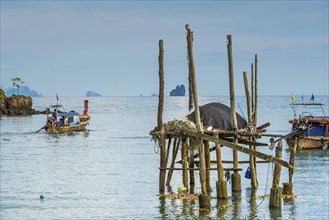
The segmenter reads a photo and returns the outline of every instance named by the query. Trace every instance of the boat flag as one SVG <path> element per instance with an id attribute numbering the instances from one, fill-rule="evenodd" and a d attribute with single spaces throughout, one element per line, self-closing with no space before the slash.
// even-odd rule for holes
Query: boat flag
<path id="1" fill-rule="evenodd" d="M 313 93 L 310 99 L 311 102 L 314 102 L 315 97 L 314 97 Z"/>

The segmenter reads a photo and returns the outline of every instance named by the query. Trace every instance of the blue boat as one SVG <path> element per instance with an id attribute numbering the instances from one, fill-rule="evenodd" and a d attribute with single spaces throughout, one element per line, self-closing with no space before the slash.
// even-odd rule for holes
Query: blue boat
<path id="1" fill-rule="evenodd" d="M 307 103 L 302 103 L 292 103 L 291 106 L 293 110 L 294 115 L 294 119 L 289 121 L 292 125 L 292 127 L 290 135 L 286 137 L 287 145 L 288 143 L 289 148 L 293 148 L 296 140 L 297 150 L 317 149 L 321 149 L 326 150 L 329 145 L 329 116 L 325 116 L 324 105 L 323 103 L 317 103 L 313 102 Z M 321 107 L 323 116 L 316 116 L 309 112 L 302 112 L 297 118 L 297 107 L 314 107 L 316 106 Z"/>

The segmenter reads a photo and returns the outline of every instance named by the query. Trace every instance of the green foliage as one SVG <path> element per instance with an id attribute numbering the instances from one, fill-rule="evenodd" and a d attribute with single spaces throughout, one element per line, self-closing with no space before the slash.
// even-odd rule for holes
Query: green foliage
<path id="1" fill-rule="evenodd" d="M 20 88 L 23 83 L 24 85 L 24 81 L 21 81 L 23 80 L 19 77 L 13 77 L 11 80 L 13 84 L 13 91 L 14 93 L 14 88 L 16 85 L 17 89 L 17 95 L 19 95 L 19 88 Z"/>

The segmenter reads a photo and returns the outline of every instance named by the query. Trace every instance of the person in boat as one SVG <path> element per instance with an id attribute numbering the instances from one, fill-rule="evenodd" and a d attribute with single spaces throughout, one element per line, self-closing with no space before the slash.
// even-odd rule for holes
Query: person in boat
<path id="1" fill-rule="evenodd" d="M 54 109 L 54 112 L 52 114 L 52 124 L 55 128 L 57 124 L 58 113 L 57 115 L 57 109 Z"/>

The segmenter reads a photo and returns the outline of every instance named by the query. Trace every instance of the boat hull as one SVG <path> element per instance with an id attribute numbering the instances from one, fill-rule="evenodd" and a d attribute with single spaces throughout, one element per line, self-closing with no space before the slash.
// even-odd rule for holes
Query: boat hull
<path id="1" fill-rule="evenodd" d="M 329 144 L 329 137 L 308 136 L 307 136 L 302 136 L 304 137 L 298 137 L 297 148 L 297 150 L 302 150 L 321 149 L 327 149 Z M 294 147 L 294 138 L 287 138 L 286 141 L 290 149 Z"/>
<path id="2" fill-rule="evenodd" d="M 79 114 L 80 123 L 76 125 L 72 126 L 69 126 L 55 127 L 50 124 L 47 124 L 49 125 L 45 127 L 46 132 L 51 133 L 59 133 L 72 132 L 81 131 L 85 130 L 87 125 L 88 125 L 91 118 L 88 114 L 83 115 L 82 113 L 80 116 Z"/>

